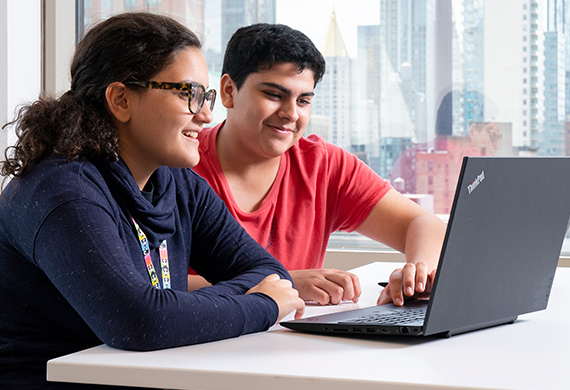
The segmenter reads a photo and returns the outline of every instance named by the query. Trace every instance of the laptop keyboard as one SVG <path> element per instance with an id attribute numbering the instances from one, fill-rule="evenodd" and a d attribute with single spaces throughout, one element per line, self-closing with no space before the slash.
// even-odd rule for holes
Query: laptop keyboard
<path id="1" fill-rule="evenodd" d="M 345 320 L 344 320 L 338 324 L 361 324 L 365 325 L 367 324 L 390 325 L 405 325 L 424 322 L 427 306 L 425 307 L 417 308 L 406 310 L 397 310 L 397 309 L 386 312 L 374 312 L 368 315 Z"/>

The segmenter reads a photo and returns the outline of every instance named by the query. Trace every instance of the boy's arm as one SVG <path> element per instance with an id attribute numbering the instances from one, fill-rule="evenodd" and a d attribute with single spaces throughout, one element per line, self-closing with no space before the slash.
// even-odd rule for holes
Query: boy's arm
<path id="1" fill-rule="evenodd" d="M 204 287 L 209 287 L 213 285 L 206 280 L 206 279 L 199 275 L 195 275 L 189 274 L 188 277 L 188 292 L 194 291 Z"/>
<path id="2" fill-rule="evenodd" d="M 424 209 L 392 188 L 379 202 L 367 218 L 356 231 L 370 238 L 383 243 L 405 254 L 407 264 L 402 268 L 397 270 L 391 275 L 389 284 L 382 292 L 378 301 L 379 304 L 393 302 L 398 305 L 402 305 L 405 297 L 416 297 L 420 294 L 429 293 L 439 258 L 442 243 L 445 235 L 446 225 L 434 214 Z"/>

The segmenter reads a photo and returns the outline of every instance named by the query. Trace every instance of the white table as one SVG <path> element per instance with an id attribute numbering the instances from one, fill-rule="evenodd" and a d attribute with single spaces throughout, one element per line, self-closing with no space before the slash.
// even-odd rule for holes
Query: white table
<path id="1" fill-rule="evenodd" d="M 243 336 L 239 338 L 199 345 L 149 352 L 131 352 L 100 346 L 52 360 L 48 364 L 48 380 L 55 381 L 122 385 L 177 389 L 267 389 L 276 390 L 419 389 L 533 389 L 570 390 L 570 318 L 567 299 L 570 295 L 570 268 L 558 268 L 548 308 L 543 311 L 520 316 L 515 323 L 446 338 L 361 338 L 304 334 L 274 326 L 267 332 Z M 353 270 L 360 278 L 364 291 L 360 304 L 344 303 L 337 306 L 307 307 L 307 315 L 351 309 L 356 307 L 374 305 L 381 288 L 377 285 L 378 281 L 386 280 L 391 271 L 399 265 L 394 263 L 374 263 Z"/>

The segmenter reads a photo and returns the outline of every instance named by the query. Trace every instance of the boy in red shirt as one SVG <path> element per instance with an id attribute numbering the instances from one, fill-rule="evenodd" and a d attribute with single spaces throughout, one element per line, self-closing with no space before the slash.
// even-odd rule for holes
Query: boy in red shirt
<path id="1" fill-rule="evenodd" d="M 321 268 L 330 234 L 338 230 L 355 231 L 405 253 L 408 264 L 392 274 L 389 286 L 380 294 L 379 303 L 392 302 L 403 305 L 404 297 L 429 292 L 446 226 L 441 220 L 400 194 L 355 156 L 315 135 L 302 137 L 310 118 L 314 88 L 324 74 L 325 61 L 310 39 L 300 32 L 283 25 L 257 24 L 238 29 L 229 42 L 225 55 L 220 86 L 220 99 L 228 111 L 226 122 L 199 133 L 201 160 L 194 170 L 205 178 L 226 204 L 232 214 L 256 241 L 262 245 L 290 271 L 296 287 L 304 300 L 336 304 L 344 300 L 358 301 L 361 291 L 357 276 L 347 272 Z"/>

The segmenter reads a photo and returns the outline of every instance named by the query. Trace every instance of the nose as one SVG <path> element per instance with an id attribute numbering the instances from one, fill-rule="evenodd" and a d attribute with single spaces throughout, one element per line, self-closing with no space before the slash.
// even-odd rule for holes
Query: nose
<path id="1" fill-rule="evenodd" d="M 194 115 L 194 120 L 205 124 L 213 121 L 213 114 L 207 101 L 205 101 L 201 109 L 198 113 Z"/>
<path id="2" fill-rule="evenodd" d="M 297 103 L 295 99 L 284 99 L 281 105 L 278 113 L 281 118 L 286 119 L 291 122 L 294 122 L 298 120 L 299 116 L 298 110 Z"/>

